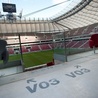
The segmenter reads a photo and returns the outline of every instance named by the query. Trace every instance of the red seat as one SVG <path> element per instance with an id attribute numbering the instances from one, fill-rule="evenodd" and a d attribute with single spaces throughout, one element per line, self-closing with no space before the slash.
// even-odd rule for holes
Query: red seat
<path id="1" fill-rule="evenodd" d="M 48 66 L 53 66 L 54 64 L 54 58 L 52 62 L 48 62 L 47 65 Z"/>
<path id="2" fill-rule="evenodd" d="M 89 44 L 90 48 L 97 47 L 98 47 L 98 34 L 93 34 L 89 40 Z"/>

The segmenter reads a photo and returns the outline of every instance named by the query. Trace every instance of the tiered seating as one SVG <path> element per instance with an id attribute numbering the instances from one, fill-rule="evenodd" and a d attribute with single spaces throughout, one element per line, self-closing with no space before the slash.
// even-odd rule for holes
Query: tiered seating
<path id="1" fill-rule="evenodd" d="M 23 53 L 28 52 L 28 51 L 25 46 L 22 46 L 22 51 Z"/>
<path id="2" fill-rule="evenodd" d="M 76 31 L 73 33 L 73 36 L 76 35 L 77 35 L 79 28 L 74 30 Z"/>
<path id="3" fill-rule="evenodd" d="M 36 33 L 37 37 L 37 38 L 40 42 L 42 40 L 46 40 L 46 37 L 44 33 Z"/>
<path id="4" fill-rule="evenodd" d="M 82 33 L 85 28 L 85 27 L 81 28 L 78 28 L 78 30 L 76 34 L 74 35 L 77 36 L 82 35 Z"/>
<path id="5" fill-rule="evenodd" d="M 51 50 L 52 48 L 53 50 L 53 44 L 48 44 Z"/>
<path id="6" fill-rule="evenodd" d="M 93 25 L 88 26 L 86 32 L 82 33 L 85 34 L 90 34 L 94 28 L 95 26 L 95 24 Z"/>
<path id="7" fill-rule="evenodd" d="M 66 43 L 66 47 L 71 47 L 78 41 L 71 41 Z"/>
<path id="8" fill-rule="evenodd" d="M 89 32 L 89 30 L 90 26 L 87 26 L 87 28 L 86 26 L 82 32 L 82 34 L 88 34 Z"/>
<path id="9" fill-rule="evenodd" d="M 52 36 L 52 34 L 50 33 L 46 33 L 48 34 L 45 34 L 47 40 L 52 39 L 53 39 Z"/>
<path id="10" fill-rule="evenodd" d="M 68 32 L 64 32 L 66 33 L 66 37 L 79 36 L 80 35 L 94 33 L 98 33 L 98 24 L 92 24 L 92 25 L 80 28 L 75 29 L 70 31 L 71 32 L 66 31 Z M 75 48 L 89 48 L 88 40 L 82 40 L 80 41 L 70 41 L 66 42 L 66 47 Z"/>
<path id="11" fill-rule="evenodd" d="M 48 44 L 41 44 L 40 46 L 42 50 L 47 50 L 51 49 Z"/>
<path id="12" fill-rule="evenodd" d="M 22 43 L 29 42 L 33 42 L 38 40 L 36 36 L 31 36 L 33 35 L 29 36 L 21 36 L 21 41 Z"/>
<path id="13" fill-rule="evenodd" d="M 51 48 L 52 50 L 54 47 L 54 45 L 53 44 L 49 44 L 49 45 Z"/>
<path id="14" fill-rule="evenodd" d="M 9 53 L 10 54 L 14 54 L 14 49 L 12 48 L 7 48 L 7 49 Z"/>
<path id="15" fill-rule="evenodd" d="M 74 36 L 74 34 L 76 30 L 75 28 L 74 30 L 72 30 L 69 32 L 67 33 L 69 34 L 68 37 Z"/>
<path id="16" fill-rule="evenodd" d="M 30 51 L 40 51 L 40 49 L 38 45 L 32 45 Z"/>
<path id="17" fill-rule="evenodd" d="M 60 43 L 54 43 L 54 48 L 60 47 Z"/>
<path id="18" fill-rule="evenodd" d="M 94 24 L 93 26 L 92 24 L 92 31 L 90 32 L 94 33 L 98 33 L 98 24 Z"/>
<path id="19" fill-rule="evenodd" d="M 82 44 L 81 45 L 79 48 L 89 48 L 89 45 L 88 40 L 84 40 L 84 43 Z"/>
<path id="20" fill-rule="evenodd" d="M 78 41 L 71 47 L 75 48 L 79 48 L 83 43 L 82 41 Z"/>
<path id="21" fill-rule="evenodd" d="M 75 29 L 70 31 L 71 32 L 67 31 L 65 33 L 66 35 L 64 36 L 68 37 L 77 36 L 85 34 L 90 34 L 91 32 L 96 33 L 97 32 L 98 34 L 98 24 L 94 24 L 92 25 L 80 28 Z M 52 33 L 35 33 L 37 34 L 27 36 L 27 39 L 26 36 L 21 36 L 21 41 L 22 43 L 29 42 L 41 41 L 53 39 Z M 34 51 L 46 50 L 53 49 L 53 48 L 55 45 L 53 43 L 49 44 L 44 44 L 42 43 L 38 45 L 33 45 L 32 44 L 31 49 L 26 49 L 26 47 L 24 46 L 22 46 L 22 51 L 23 53 L 27 52 Z M 70 41 L 66 42 L 66 47 L 75 48 L 89 48 L 88 43 L 88 41 L 86 40 L 82 40 L 80 41 Z M 14 54 L 14 49 L 12 48 L 8 48 L 9 54 Z M 62 43 L 56 43 L 57 46 L 63 48 L 64 46 L 64 44 Z M 9 39 L 8 43 L 11 44 L 12 43 L 12 39 L 11 42 Z M 16 43 L 17 39 L 16 41 L 13 43 Z M 57 33 L 53 34 L 54 35 Z"/>

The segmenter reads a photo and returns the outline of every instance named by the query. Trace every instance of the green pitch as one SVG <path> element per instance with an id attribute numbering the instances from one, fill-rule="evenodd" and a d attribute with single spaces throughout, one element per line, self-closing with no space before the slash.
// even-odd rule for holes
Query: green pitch
<path id="1" fill-rule="evenodd" d="M 46 51 L 34 52 L 23 54 L 23 58 L 24 66 L 25 68 L 29 67 L 36 66 L 43 64 L 45 64 L 52 61 L 53 57 L 53 50 L 50 50 Z M 18 60 L 21 58 L 20 54 L 16 54 L 14 55 L 10 55 L 9 60 L 9 61 Z"/>
<path id="2" fill-rule="evenodd" d="M 84 50 L 85 49 L 74 48 L 60 49 L 56 48 L 58 49 L 54 49 L 54 51 L 52 50 L 44 51 L 36 52 L 32 52 L 23 54 L 23 58 L 24 66 L 25 68 L 29 67 L 36 66 L 43 64 L 45 64 L 52 61 L 53 59 L 53 55 L 54 53 L 57 54 L 65 55 L 65 53 L 68 55 L 75 53 L 78 53 Z M 21 58 L 20 54 L 16 54 L 14 55 L 10 55 L 9 60 L 10 61 L 17 60 L 21 59 Z"/>

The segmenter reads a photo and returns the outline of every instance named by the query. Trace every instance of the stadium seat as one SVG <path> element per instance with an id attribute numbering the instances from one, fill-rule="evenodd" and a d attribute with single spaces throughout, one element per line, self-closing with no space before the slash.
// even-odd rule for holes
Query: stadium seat
<path id="1" fill-rule="evenodd" d="M 95 48 L 97 48 L 98 46 L 98 34 L 93 34 L 89 40 L 89 47 L 94 49 L 94 54 L 95 52 Z"/>
<path id="2" fill-rule="evenodd" d="M 54 64 L 54 58 L 52 62 L 48 62 L 47 65 L 48 66 L 53 66 Z"/>
<path id="3" fill-rule="evenodd" d="M 6 64 L 8 62 L 9 54 L 6 48 L 7 42 L 4 40 L 0 40 L 0 60 L 3 60 L 3 63 Z"/>

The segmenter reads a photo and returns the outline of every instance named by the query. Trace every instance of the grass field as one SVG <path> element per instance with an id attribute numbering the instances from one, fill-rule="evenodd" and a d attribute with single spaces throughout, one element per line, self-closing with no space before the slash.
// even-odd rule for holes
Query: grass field
<path id="1" fill-rule="evenodd" d="M 70 48 L 66 49 L 58 49 L 58 48 L 53 51 L 53 50 L 44 51 L 36 52 L 32 52 L 23 54 L 23 58 L 24 66 L 25 68 L 29 67 L 36 66 L 43 64 L 45 64 L 52 61 L 53 59 L 53 55 L 54 53 L 57 54 L 65 55 L 65 51 L 66 50 L 66 53 L 69 55 L 75 53 L 77 53 L 83 50 L 84 49 L 73 48 L 75 49 L 72 48 L 68 49 Z M 10 61 L 22 59 L 19 57 L 21 57 L 20 54 L 16 54 L 14 55 L 10 55 L 9 60 Z"/>
<path id="2" fill-rule="evenodd" d="M 53 57 L 53 50 L 47 50 L 49 51 L 45 51 L 35 52 L 23 54 L 23 60 L 25 68 L 39 65 L 47 63 L 52 61 Z M 17 60 L 20 59 L 20 55 L 18 54 L 14 55 L 12 55 L 9 57 L 9 61 Z"/>

